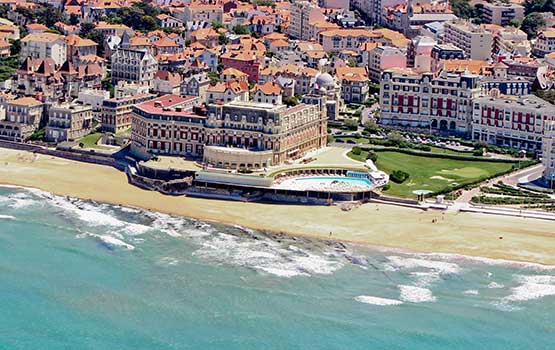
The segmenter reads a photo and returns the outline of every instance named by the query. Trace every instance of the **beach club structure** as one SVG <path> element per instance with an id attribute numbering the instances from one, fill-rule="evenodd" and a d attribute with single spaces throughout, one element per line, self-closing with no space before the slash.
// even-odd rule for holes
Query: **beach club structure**
<path id="1" fill-rule="evenodd" d="M 314 204 L 325 204 L 331 201 L 358 201 L 367 200 L 375 196 L 373 190 L 386 184 L 389 176 L 373 167 L 354 163 L 310 165 L 311 154 L 326 151 L 327 133 L 327 119 L 325 109 L 318 105 L 302 104 L 292 107 L 281 104 L 237 101 L 220 104 L 201 105 L 198 97 L 188 96 L 166 95 L 134 105 L 132 115 L 131 152 L 138 158 L 151 161 L 140 161 L 126 171 L 132 182 L 146 188 L 160 190 L 165 193 L 246 201 L 262 200 Z M 197 163 L 197 168 L 184 166 L 192 159 Z M 345 161 L 345 157 L 340 154 L 336 158 Z M 177 166 L 180 161 L 184 167 Z"/>

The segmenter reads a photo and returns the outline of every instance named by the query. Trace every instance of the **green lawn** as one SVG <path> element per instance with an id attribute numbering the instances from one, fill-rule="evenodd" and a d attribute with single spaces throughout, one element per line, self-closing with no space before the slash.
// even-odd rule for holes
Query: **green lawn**
<path id="1" fill-rule="evenodd" d="M 507 171 L 512 167 L 513 163 L 507 163 L 480 161 L 457 160 L 411 155 L 397 152 L 387 151 L 385 152 L 377 152 L 378 158 L 376 165 L 379 169 L 389 174 L 395 170 L 401 170 L 410 174 L 410 178 L 402 184 L 397 184 L 390 181 L 390 189 L 385 193 L 395 196 L 411 198 L 416 198 L 417 196 L 411 192 L 415 190 L 429 190 L 433 192 L 440 191 L 453 186 L 470 183 L 482 178 Z M 357 160 L 362 161 L 366 160 L 367 152 L 363 152 L 358 156 L 349 153 L 350 157 Z"/>
<path id="2" fill-rule="evenodd" d="M 85 149 L 86 148 L 106 149 L 110 149 L 109 148 L 97 145 L 97 143 L 102 136 L 104 134 L 100 133 L 93 133 L 86 136 L 85 136 L 79 140 L 79 143 L 83 143 Z"/>

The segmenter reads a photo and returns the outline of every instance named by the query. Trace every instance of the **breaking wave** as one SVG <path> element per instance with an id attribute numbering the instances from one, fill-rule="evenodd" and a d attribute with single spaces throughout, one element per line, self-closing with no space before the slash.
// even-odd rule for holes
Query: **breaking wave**
<path id="1" fill-rule="evenodd" d="M 416 303 L 429 302 L 436 302 L 436 297 L 432 293 L 430 289 L 414 286 L 404 285 L 399 285 L 400 293 L 400 299 L 406 302 Z"/>
<path id="2" fill-rule="evenodd" d="M 403 302 L 399 300 L 383 298 L 371 296 L 362 295 L 354 298 L 354 300 L 358 301 L 359 302 L 368 304 L 384 306 L 399 305 L 403 304 Z"/>

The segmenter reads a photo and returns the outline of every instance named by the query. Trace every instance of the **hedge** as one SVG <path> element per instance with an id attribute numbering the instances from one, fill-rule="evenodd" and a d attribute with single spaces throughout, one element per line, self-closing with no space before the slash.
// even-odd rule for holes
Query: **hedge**
<path id="1" fill-rule="evenodd" d="M 484 193 L 503 195 L 510 196 L 518 197 L 539 198 L 549 198 L 549 196 L 545 194 L 535 193 L 527 191 L 520 190 L 514 189 L 490 188 L 491 187 L 481 187 L 480 190 Z"/>
<path id="2" fill-rule="evenodd" d="M 416 150 L 396 147 L 364 147 L 363 145 L 362 149 L 366 151 L 383 152 L 390 151 L 408 154 L 411 155 L 438 158 L 458 160 L 477 161 L 493 162 L 506 163 L 514 163 L 517 161 L 509 159 L 489 158 L 478 157 L 445 153 L 424 152 Z M 540 162 L 536 160 L 528 160 L 526 161 L 521 161 L 521 168 L 529 166 Z"/>
<path id="3" fill-rule="evenodd" d="M 555 200 L 548 199 L 544 199 L 521 197 L 501 197 L 479 196 L 474 196 L 470 201 L 474 203 L 487 204 L 505 204 L 509 205 L 516 204 L 514 205 L 523 204 L 548 204 L 555 203 Z"/>
<path id="4" fill-rule="evenodd" d="M 390 180 L 396 183 L 400 184 L 407 180 L 410 176 L 408 173 L 401 170 L 394 170 L 390 175 Z"/>

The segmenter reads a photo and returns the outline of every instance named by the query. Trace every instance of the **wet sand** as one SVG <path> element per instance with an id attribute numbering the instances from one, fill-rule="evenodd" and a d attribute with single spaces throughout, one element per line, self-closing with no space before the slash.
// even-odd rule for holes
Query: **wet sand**
<path id="1" fill-rule="evenodd" d="M 194 218 L 244 226 L 249 228 L 361 243 L 376 246 L 396 248 L 422 252 L 447 253 L 555 265 L 555 222 L 551 221 L 497 216 L 468 213 L 444 213 L 437 211 L 425 211 L 389 205 L 365 204 L 349 212 L 343 212 L 337 207 L 261 204 L 167 196 L 155 192 L 143 190 L 129 184 L 124 173 L 109 167 L 83 163 L 20 151 L 0 149 L 0 183 L 36 188 L 56 194 L 136 207 Z"/>

